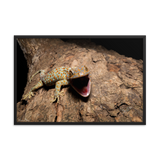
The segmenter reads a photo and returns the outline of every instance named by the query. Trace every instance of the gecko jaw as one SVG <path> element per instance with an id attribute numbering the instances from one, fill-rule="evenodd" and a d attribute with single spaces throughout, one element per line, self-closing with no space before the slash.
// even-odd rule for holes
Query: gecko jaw
<path id="1" fill-rule="evenodd" d="M 73 88 L 82 96 L 84 97 L 88 97 L 90 93 L 91 86 L 91 82 L 89 76 L 89 75 L 75 79 L 70 80 L 70 83 Z"/>

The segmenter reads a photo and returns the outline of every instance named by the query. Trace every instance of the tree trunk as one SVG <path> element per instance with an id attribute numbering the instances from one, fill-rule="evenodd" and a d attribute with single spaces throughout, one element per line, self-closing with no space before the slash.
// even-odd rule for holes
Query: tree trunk
<path id="1" fill-rule="evenodd" d="M 88 40 L 70 40 L 64 43 L 61 39 L 56 39 L 34 38 L 36 39 L 28 38 L 18 39 L 18 43 L 19 43 L 26 59 L 29 70 L 27 84 L 24 91 L 24 95 L 28 93 L 31 88 L 40 80 L 40 76 L 36 75 L 29 84 L 29 79 L 33 74 L 39 70 L 44 69 L 46 73 L 58 67 L 64 66 L 67 67 L 71 67 L 83 65 L 87 66 L 90 71 L 91 85 L 91 92 L 88 98 L 81 97 L 71 86 L 61 87 L 64 92 L 64 96 L 60 96 L 59 104 L 50 102 L 53 98 L 50 96 L 54 95 L 54 86 L 49 88 L 44 86 L 36 91 L 34 96 L 25 103 L 21 101 L 17 103 L 17 122 L 142 122 L 143 120 L 143 61 L 125 57 L 112 50 L 108 50 L 102 46 L 98 46 Z"/>

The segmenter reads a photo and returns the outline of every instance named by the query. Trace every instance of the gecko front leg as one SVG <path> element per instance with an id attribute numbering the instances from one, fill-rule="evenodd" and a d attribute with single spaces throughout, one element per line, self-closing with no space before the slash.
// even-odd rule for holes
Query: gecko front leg
<path id="1" fill-rule="evenodd" d="M 55 88 L 54 99 L 50 102 L 54 103 L 52 102 L 56 101 L 57 98 L 57 103 L 59 103 L 59 96 L 64 94 L 64 93 L 62 90 L 60 93 L 61 86 L 66 85 L 70 84 L 69 83 L 66 79 L 58 81 L 57 81 L 55 85 Z M 53 97 L 52 95 L 51 97 Z"/>

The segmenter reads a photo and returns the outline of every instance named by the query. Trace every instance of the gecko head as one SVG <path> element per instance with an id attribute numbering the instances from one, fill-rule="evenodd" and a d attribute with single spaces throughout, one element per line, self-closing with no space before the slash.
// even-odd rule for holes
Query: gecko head
<path id="1" fill-rule="evenodd" d="M 90 93 L 91 85 L 89 74 L 89 71 L 87 67 L 86 66 L 82 66 L 80 67 L 75 67 L 70 70 L 69 75 L 70 83 L 73 88 L 82 96 L 84 97 L 88 97 Z"/>

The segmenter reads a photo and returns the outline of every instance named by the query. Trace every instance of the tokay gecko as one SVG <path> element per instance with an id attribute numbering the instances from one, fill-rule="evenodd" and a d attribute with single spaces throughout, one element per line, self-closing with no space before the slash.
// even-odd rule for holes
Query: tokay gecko
<path id="1" fill-rule="evenodd" d="M 59 96 L 62 95 L 63 95 L 61 91 L 60 93 L 61 86 L 70 84 L 81 96 L 85 97 L 89 96 L 91 88 L 91 83 L 89 75 L 89 71 L 87 67 L 86 66 L 82 66 L 80 67 L 75 67 L 71 68 L 65 67 L 60 67 L 53 70 L 46 74 L 44 70 L 40 70 L 33 74 L 30 80 L 37 74 L 40 73 L 40 78 L 41 80 L 32 88 L 31 89 L 28 94 L 24 95 L 22 98 L 22 100 L 26 100 L 28 98 L 30 99 L 34 94 L 33 92 L 44 85 L 49 86 L 55 85 L 54 99 L 50 102 L 53 102 L 57 100 L 57 104 L 59 101 Z"/>

